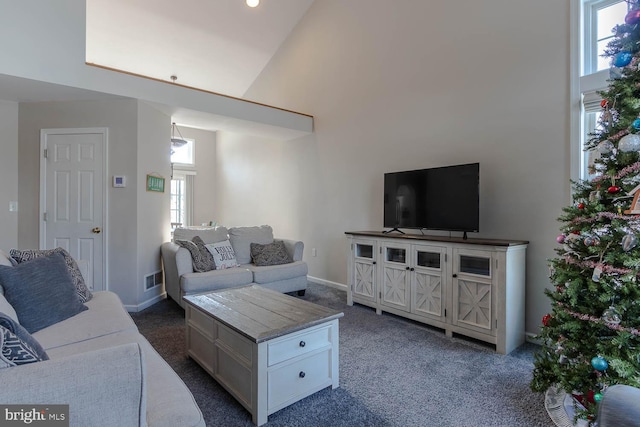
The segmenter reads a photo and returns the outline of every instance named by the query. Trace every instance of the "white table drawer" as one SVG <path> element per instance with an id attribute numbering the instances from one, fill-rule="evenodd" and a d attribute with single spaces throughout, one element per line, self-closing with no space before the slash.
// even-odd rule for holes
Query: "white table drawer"
<path id="1" fill-rule="evenodd" d="M 269 413 L 286 406 L 332 384 L 331 367 L 331 349 L 327 350 L 271 370 L 268 375 L 268 403 Z"/>
<path id="2" fill-rule="evenodd" d="M 323 347 L 331 345 L 331 330 L 330 326 L 324 326 L 314 329 L 301 331 L 300 333 L 295 333 L 268 343 L 268 366 L 272 366 L 283 361 L 305 354 Z"/>

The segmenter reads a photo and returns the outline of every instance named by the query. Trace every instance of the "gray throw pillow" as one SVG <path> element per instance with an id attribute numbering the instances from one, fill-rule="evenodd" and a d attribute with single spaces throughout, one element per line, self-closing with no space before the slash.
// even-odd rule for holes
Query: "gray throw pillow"
<path id="1" fill-rule="evenodd" d="M 252 262 L 257 266 L 265 266 L 285 264 L 294 262 L 291 256 L 287 251 L 283 241 L 281 240 L 276 240 L 272 243 L 266 244 L 251 243 L 250 247 Z"/>
<path id="2" fill-rule="evenodd" d="M 0 369 L 41 361 L 36 352 L 15 334 L 3 326 L 0 326 Z"/>
<path id="3" fill-rule="evenodd" d="M 4 287 L 5 297 L 15 310 L 20 323 L 28 332 L 32 333 L 66 319 L 88 309 L 85 305 L 80 302 L 76 294 L 76 289 L 69 272 L 64 257 L 61 253 L 54 253 L 48 256 L 39 257 L 30 261 L 21 263 L 14 267 L 0 266 L 0 286 Z"/>
<path id="4" fill-rule="evenodd" d="M 64 256 L 65 262 L 70 273 L 79 299 L 82 304 L 90 300 L 93 296 L 86 284 L 79 268 L 76 262 L 73 258 L 64 248 L 59 247 L 54 249 L 38 250 L 26 250 L 10 249 L 10 257 L 18 264 L 32 260 L 36 258 L 50 255 L 54 253 L 60 253 Z"/>
<path id="5" fill-rule="evenodd" d="M 213 256 L 206 247 L 204 241 L 198 236 L 194 236 L 192 241 L 180 240 L 175 241 L 175 243 L 187 249 L 191 254 L 194 272 L 204 272 L 212 270 L 216 268 Z"/>
<path id="6" fill-rule="evenodd" d="M 4 341 L 2 345 L 2 357 L 4 357 L 6 362 L 12 362 L 16 364 L 30 363 L 37 361 L 48 360 L 49 358 L 47 354 L 38 341 L 23 327 L 9 316 L 4 313 L 0 312 L 0 328 L 4 328 L 13 334 L 18 339 L 14 339 L 9 335 L 4 332 Z"/>

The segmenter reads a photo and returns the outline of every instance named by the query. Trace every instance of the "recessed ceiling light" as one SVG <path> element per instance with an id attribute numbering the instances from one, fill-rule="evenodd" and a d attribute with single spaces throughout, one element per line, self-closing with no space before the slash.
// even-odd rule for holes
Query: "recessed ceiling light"
<path id="1" fill-rule="evenodd" d="M 258 6 L 260 2 L 260 0 L 246 0 L 247 7 L 248 6 L 253 8 Z"/>

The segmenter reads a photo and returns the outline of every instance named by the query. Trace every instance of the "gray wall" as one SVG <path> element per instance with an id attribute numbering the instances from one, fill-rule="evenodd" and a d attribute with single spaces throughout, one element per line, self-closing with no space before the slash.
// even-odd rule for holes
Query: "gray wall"
<path id="1" fill-rule="evenodd" d="M 18 118 L 19 107 L 17 102 L 0 101 L 0 178 L 2 182 L 0 189 L 0 249 L 7 251 L 12 248 L 17 246 L 18 238 L 18 212 L 9 212 L 10 201 L 18 201 Z"/>
<path id="2" fill-rule="evenodd" d="M 220 132 L 217 143 L 219 203 L 224 206 L 221 218 L 224 225 L 273 223 L 276 233 L 303 239 L 311 276 L 339 284 L 347 283 L 345 230 L 382 230 L 383 172 L 474 162 L 481 163 L 481 220 L 479 237 L 530 240 L 527 256 L 526 330 L 536 334 L 541 317 L 550 309 L 543 291 L 549 284 L 546 260 L 552 256 L 559 224 L 555 220 L 569 199 L 568 167 L 569 1 L 487 0 L 480 2 L 370 0 L 366 1 L 317 0 L 245 96 L 315 115 L 315 134 L 291 142 L 270 141 Z M 317 248 L 317 257 L 311 257 L 311 248 Z"/>

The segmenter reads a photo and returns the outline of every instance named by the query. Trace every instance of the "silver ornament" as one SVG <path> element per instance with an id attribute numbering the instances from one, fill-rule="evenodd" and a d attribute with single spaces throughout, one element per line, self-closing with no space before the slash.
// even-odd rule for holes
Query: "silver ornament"
<path id="1" fill-rule="evenodd" d="M 614 144 L 610 141 L 608 140 L 604 140 L 599 143 L 597 147 L 597 151 L 601 154 L 604 155 L 608 154 L 612 152 L 614 148 Z"/>
<path id="2" fill-rule="evenodd" d="M 623 152 L 629 152 L 640 151 L 640 135 L 634 134 L 628 134 L 621 138 L 618 145 L 619 150 Z"/>
<path id="3" fill-rule="evenodd" d="M 636 236 L 631 234 L 628 234 L 623 237 L 621 242 L 623 250 L 627 252 L 632 249 L 637 245 L 638 241 L 637 237 Z"/>
<path id="4" fill-rule="evenodd" d="M 612 306 L 611 306 L 606 310 L 604 311 L 602 315 L 602 319 L 606 324 L 611 325 L 618 325 L 621 321 L 621 316 L 619 312 Z"/>

